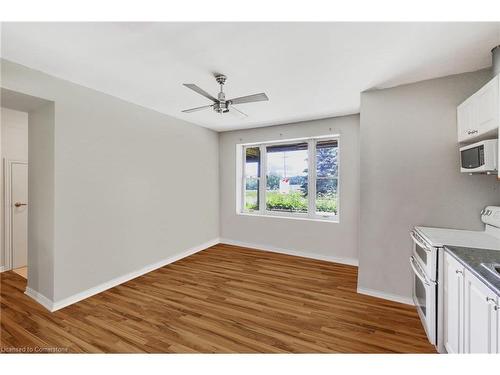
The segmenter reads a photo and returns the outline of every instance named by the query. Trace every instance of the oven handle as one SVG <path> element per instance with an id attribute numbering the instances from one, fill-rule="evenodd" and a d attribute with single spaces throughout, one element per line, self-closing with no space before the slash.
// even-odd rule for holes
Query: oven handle
<path id="1" fill-rule="evenodd" d="M 427 245 L 418 239 L 414 231 L 411 231 L 410 234 L 411 237 L 414 242 L 423 249 L 427 252 L 429 252 L 432 250 L 430 249 L 429 249 L 428 245 Z"/>
<path id="2" fill-rule="evenodd" d="M 419 265 L 418 265 L 414 256 L 410 256 L 410 264 L 415 274 L 426 286 L 430 286 L 430 284 L 421 270 Z"/>

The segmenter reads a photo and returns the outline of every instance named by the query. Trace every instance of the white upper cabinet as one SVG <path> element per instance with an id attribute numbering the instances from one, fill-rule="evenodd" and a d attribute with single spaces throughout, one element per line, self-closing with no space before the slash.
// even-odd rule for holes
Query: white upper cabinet
<path id="1" fill-rule="evenodd" d="M 474 108 L 474 100 L 470 98 L 457 107 L 458 138 L 458 142 L 463 142 L 467 140 L 467 139 L 471 139 L 477 136 L 479 132 L 478 126 L 474 124 L 473 114 Z"/>
<path id="2" fill-rule="evenodd" d="M 500 99 L 499 95 L 500 75 L 494 78 L 474 94 L 457 107 L 458 142 L 469 142 L 484 136 L 495 134 L 500 124 Z"/>
<path id="3" fill-rule="evenodd" d="M 489 288 L 467 270 L 465 272 L 465 283 L 464 336 L 464 353 L 498 353 L 499 330 L 498 323 L 499 317 L 498 298 Z"/>

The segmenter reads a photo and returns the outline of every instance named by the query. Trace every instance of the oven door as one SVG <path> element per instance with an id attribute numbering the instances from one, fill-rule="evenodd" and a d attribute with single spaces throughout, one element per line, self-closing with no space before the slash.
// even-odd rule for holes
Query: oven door
<path id="1" fill-rule="evenodd" d="M 423 270 L 426 276 L 432 281 L 437 281 L 437 270 L 438 248 L 432 246 L 428 244 L 416 230 L 412 230 L 410 234 L 414 244 L 413 249 L 413 255 L 415 259 L 419 264 Z"/>
<path id="2" fill-rule="evenodd" d="M 414 302 L 422 322 L 428 338 L 431 344 L 436 345 L 437 339 L 437 329 L 436 325 L 437 321 L 437 316 L 436 312 L 437 302 L 436 296 L 437 288 L 436 282 L 429 280 L 419 263 L 414 256 L 410 256 L 410 264 L 413 271 L 413 300 Z"/>

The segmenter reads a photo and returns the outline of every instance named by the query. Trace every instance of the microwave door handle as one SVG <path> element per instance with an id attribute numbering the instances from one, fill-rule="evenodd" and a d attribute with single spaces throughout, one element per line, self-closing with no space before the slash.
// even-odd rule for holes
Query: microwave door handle
<path id="1" fill-rule="evenodd" d="M 430 284 L 427 280 L 420 268 L 416 262 L 414 256 L 411 256 L 410 259 L 410 264 L 415 274 L 426 286 L 430 286 Z"/>
<path id="2" fill-rule="evenodd" d="M 410 234 L 411 237 L 414 242 L 423 249 L 427 252 L 429 252 L 431 251 L 428 246 L 418 239 L 415 234 L 414 231 L 411 231 Z"/>

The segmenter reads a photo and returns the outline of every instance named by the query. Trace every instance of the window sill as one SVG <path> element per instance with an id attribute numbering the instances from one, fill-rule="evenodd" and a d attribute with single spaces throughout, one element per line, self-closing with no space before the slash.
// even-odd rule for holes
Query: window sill
<path id="1" fill-rule="evenodd" d="M 334 223 L 339 224 L 339 217 L 338 215 L 325 218 L 318 218 L 304 217 L 290 216 L 274 214 L 263 214 L 257 213 L 241 212 L 237 212 L 237 215 L 242 216 L 258 217 L 263 218 L 282 219 L 297 220 L 304 221 L 308 221 L 328 223 Z"/>

